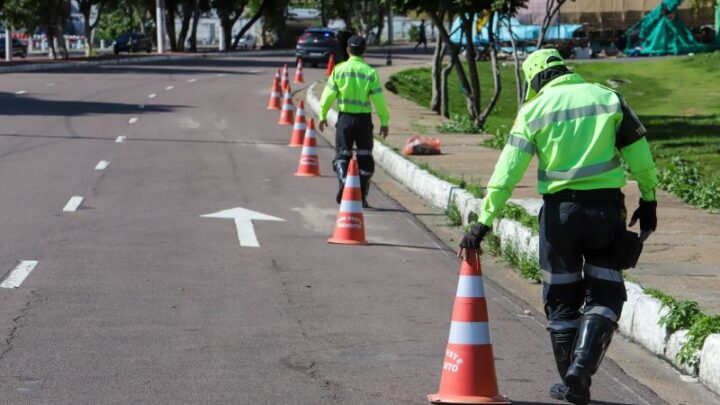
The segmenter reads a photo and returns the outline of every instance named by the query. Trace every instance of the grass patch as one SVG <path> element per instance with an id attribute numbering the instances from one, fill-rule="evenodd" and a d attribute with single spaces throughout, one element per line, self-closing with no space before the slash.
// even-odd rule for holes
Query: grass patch
<path id="1" fill-rule="evenodd" d="M 529 214 L 524 208 L 518 205 L 510 203 L 507 203 L 503 209 L 499 212 L 499 217 L 513 220 L 518 222 L 532 231 L 533 235 L 539 235 L 539 222 L 537 217 Z"/>
<path id="2" fill-rule="evenodd" d="M 442 171 L 433 168 L 428 164 L 424 162 L 418 164 L 419 168 L 428 172 L 434 176 L 439 178 L 467 191 L 472 195 L 477 198 L 482 198 L 484 195 L 484 190 L 482 186 L 475 184 L 468 183 L 463 179 L 456 177 L 450 175 Z"/>
<path id="3" fill-rule="evenodd" d="M 506 264 L 519 270 L 520 274 L 523 278 L 537 282 L 541 282 L 541 273 L 538 260 L 529 256 L 525 255 L 520 252 L 511 244 L 502 244 L 499 237 L 493 234 L 488 234 L 485 239 L 486 243 L 486 249 L 493 255 L 501 258 Z"/>
<path id="4" fill-rule="evenodd" d="M 588 81 L 607 85 L 610 80 L 617 86 L 616 90 L 625 97 L 648 129 L 647 135 L 661 173 L 665 173 L 665 180 L 661 182 L 661 187 L 685 199 L 688 203 L 706 208 L 720 208 L 717 203 L 709 202 L 713 194 L 720 195 L 717 191 L 720 180 L 720 68 L 720 52 L 684 57 L 635 61 L 622 63 L 606 62 L 569 63 L 571 67 Z M 500 67 L 503 90 L 496 108 L 488 119 L 484 130 L 495 135 L 485 145 L 499 149 L 503 147 L 517 110 L 513 69 L 512 63 Z M 431 94 L 431 73 L 429 68 L 419 68 L 400 72 L 390 77 L 388 89 L 421 105 L 429 106 Z M 449 75 L 449 105 L 451 114 L 457 123 L 447 127 L 465 132 L 467 119 L 466 106 L 456 74 Z M 682 175 L 677 163 L 678 158 L 697 169 L 697 174 L 693 174 L 694 190 L 703 190 L 700 197 L 692 198 L 693 193 L 677 194 L 683 178 L 672 181 L 666 176 Z M 483 102 L 487 102 L 492 90 L 492 77 L 490 63 L 481 61 L 478 66 L 481 82 Z"/>
<path id="5" fill-rule="evenodd" d="M 458 226 L 462 225 L 462 217 L 459 209 L 454 200 L 448 207 L 446 214 L 450 220 L 450 226 Z"/>

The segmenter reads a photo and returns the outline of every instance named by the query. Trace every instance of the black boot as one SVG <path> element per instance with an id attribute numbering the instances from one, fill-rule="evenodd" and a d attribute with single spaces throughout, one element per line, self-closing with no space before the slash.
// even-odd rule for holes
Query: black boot
<path id="1" fill-rule="evenodd" d="M 573 361 L 568 370 L 565 377 L 565 382 L 569 389 L 577 393 L 587 393 L 587 401 L 581 404 L 589 403 L 590 395 L 589 390 L 591 382 L 591 376 L 597 371 L 615 332 L 617 324 L 611 320 L 601 315 L 594 314 L 586 315 L 581 318 L 580 324 L 573 354 Z"/>
<path id="2" fill-rule="evenodd" d="M 363 208 L 369 208 L 369 205 L 367 201 L 367 197 L 369 192 L 370 182 L 371 175 L 362 175 L 361 173 L 360 179 L 362 195 L 362 204 Z"/>
<path id="3" fill-rule="evenodd" d="M 563 380 L 572 361 L 572 354 L 577 333 L 576 329 L 566 330 L 566 331 L 550 333 L 552 346 L 557 367 L 560 375 Z M 563 383 L 559 383 L 553 385 L 550 389 L 549 396 L 554 399 L 566 401 L 575 404 L 585 404 L 590 400 L 581 393 L 577 393 L 571 390 Z"/>
<path id="4" fill-rule="evenodd" d="M 336 160 L 333 165 L 339 182 L 339 186 L 336 195 L 336 201 L 339 205 L 341 203 L 343 191 L 345 183 L 346 176 L 348 163 L 345 161 L 340 160 Z"/>

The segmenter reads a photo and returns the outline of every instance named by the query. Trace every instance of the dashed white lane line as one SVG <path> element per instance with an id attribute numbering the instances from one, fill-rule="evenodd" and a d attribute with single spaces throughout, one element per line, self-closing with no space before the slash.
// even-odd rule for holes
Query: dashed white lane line
<path id="1" fill-rule="evenodd" d="M 250 70 L 249 73 L 254 74 L 259 73 L 262 71 L 260 70 Z"/>
<path id="2" fill-rule="evenodd" d="M 197 79 L 195 78 L 191 78 L 193 79 L 188 79 L 187 82 L 189 83 L 193 83 L 197 81 Z"/>
<path id="3" fill-rule="evenodd" d="M 217 77 L 224 77 L 228 74 L 224 73 L 219 73 L 218 72 Z"/>
<path id="4" fill-rule="evenodd" d="M 168 91 L 175 89 L 174 88 L 174 86 L 168 86 L 164 89 Z"/>
<path id="5" fill-rule="evenodd" d="M 55 83 L 53 82 L 49 83 L 45 86 L 50 87 L 55 86 Z"/>
<path id="6" fill-rule="evenodd" d="M 70 199 L 67 203 L 63 209 L 63 212 L 75 212 L 81 205 L 84 199 L 84 197 L 80 196 L 74 196 L 70 198 Z"/>
<path id="7" fill-rule="evenodd" d="M 132 125 L 138 122 L 138 117 L 132 117 L 128 120 L 128 124 Z"/>
<path id="8" fill-rule="evenodd" d="M 95 167 L 95 170 L 100 171 L 104 170 L 108 167 L 110 162 L 105 160 L 100 160 Z"/>
<path id="9" fill-rule="evenodd" d="M 18 90 L 20 91 L 16 91 L 15 94 L 16 95 L 22 95 L 28 93 L 24 90 Z"/>
<path id="10" fill-rule="evenodd" d="M 155 93 L 153 93 L 147 96 L 149 97 L 147 98 L 152 99 L 154 98 L 158 95 Z"/>
<path id="11" fill-rule="evenodd" d="M 24 260 L 19 263 L 6 279 L 0 284 L 0 288 L 12 289 L 20 287 L 28 275 L 32 272 L 39 262 L 36 260 Z"/>
<path id="12" fill-rule="evenodd" d="M 121 135 L 117 137 L 115 141 L 117 143 L 123 143 L 128 138 L 124 135 Z"/>

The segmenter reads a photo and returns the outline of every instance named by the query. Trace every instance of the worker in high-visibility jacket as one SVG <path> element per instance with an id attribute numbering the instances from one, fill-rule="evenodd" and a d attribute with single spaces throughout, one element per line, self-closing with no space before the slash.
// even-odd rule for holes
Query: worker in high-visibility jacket
<path id="1" fill-rule="evenodd" d="M 371 178 L 374 172 L 374 160 L 372 155 L 373 143 L 373 126 L 371 117 L 372 103 L 380 119 L 380 135 L 385 139 L 388 134 L 389 115 L 378 72 L 363 61 L 366 45 L 365 38 L 353 35 L 348 41 L 347 49 L 350 56 L 348 60 L 335 66 L 321 97 L 320 106 L 319 128 L 322 132 L 327 125 L 327 114 L 336 99 L 339 111 L 335 134 L 336 144 L 336 154 L 332 164 L 340 184 L 335 200 L 340 203 L 349 162 L 352 157 L 353 143 L 357 149 L 356 153 L 360 174 L 363 207 L 368 207 L 367 198 Z"/>
<path id="2" fill-rule="evenodd" d="M 538 159 L 538 190 L 545 201 L 540 213 L 539 258 L 542 275 L 544 305 L 556 363 L 563 382 L 552 386 L 550 392 L 551 397 L 577 404 L 589 404 L 591 376 L 597 371 L 616 328 L 627 295 L 621 270 L 635 266 L 645 240 L 656 228 L 656 169 L 645 134 L 646 130 L 624 99 L 612 89 L 585 82 L 580 75 L 570 72 L 556 49 L 542 49 L 532 53 L 522 65 L 528 88 L 526 101 L 521 108 L 488 185 L 477 224 L 465 236 L 460 245 L 459 255 L 464 249 L 477 248 L 535 155 Z M 629 226 L 640 223 L 640 235 L 627 230 L 624 197 L 620 190 L 627 182 L 621 158 L 635 178 L 641 195 L 639 206 L 632 216 Z"/>

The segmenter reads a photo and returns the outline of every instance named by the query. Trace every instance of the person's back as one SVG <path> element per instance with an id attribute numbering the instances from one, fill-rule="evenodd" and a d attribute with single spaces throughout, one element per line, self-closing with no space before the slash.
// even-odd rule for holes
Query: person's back
<path id="1" fill-rule="evenodd" d="M 337 89 L 339 95 L 337 99 L 341 111 L 352 112 L 369 112 L 370 104 L 369 95 L 373 94 L 379 80 L 377 72 L 370 66 L 364 62 L 362 58 L 351 56 L 348 60 L 335 66 L 332 75 L 333 82 Z"/>

